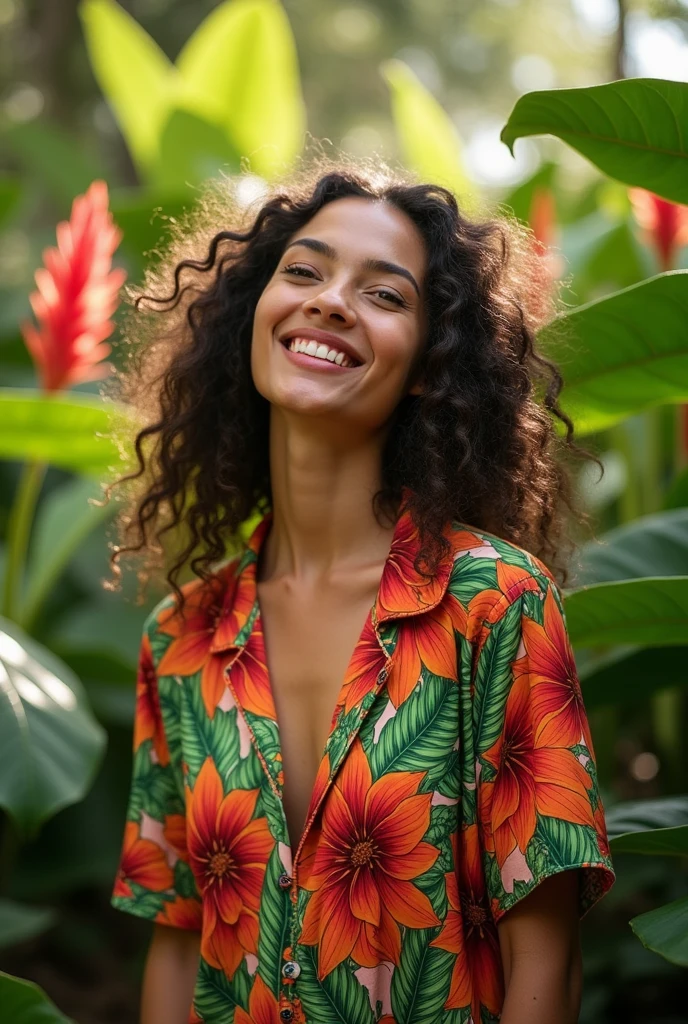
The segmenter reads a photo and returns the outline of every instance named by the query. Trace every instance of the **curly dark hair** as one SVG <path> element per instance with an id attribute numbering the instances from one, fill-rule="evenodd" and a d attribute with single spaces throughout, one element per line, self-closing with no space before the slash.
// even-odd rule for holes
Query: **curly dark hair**
<path id="1" fill-rule="evenodd" d="M 253 385 L 250 363 L 253 311 L 291 236 L 328 203 L 348 196 L 383 201 L 402 211 L 417 227 L 427 246 L 426 303 L 427 336 L 421 359 L 422 395 L 404 397 L 396 410 L 384 452 L 381 486 L 375 498 L 376 515 L 393 519 L 407 488 L 409 509 L 422 540 L 417 564 L 430 573 L 447 542 L 442 531 L 453 520 L 490 532 L 529 550 L 566 581 L 562 547 L 571 546 L 567 522 L 584 518 L 575 508 L 567 453 L 590 457 L 573 442 L 573 424 L 557 403 L 563 381 L 554 363 L 536 351 L 534 331 L 556 311 L 552 285 L 531 233 L 507 213 L 480 219 L 463 215 L 452 192 L 385 168 L 321 160 L 247 205 L 240 200 L 252 178 L 212 181 L 187 220 L 178 226 L 162 258 L 149 270 L 141 288 L 128 294 L 132 303 L 123 332 L 130 348 L 119 378 L 119 396 L 132 405 L 141 427 L 134 443 L 139 467 L 124 477 L 126 502 L 120 514 L 120 543 L 111 556 L 116 573 L 122 555 L 144 555 L 140 575 L 147 576 L 154 565 L 167 564 L 167 580 L 177 595 L 183 571 L 209 580 L 214 562 L 225 558 L 241 534 L 242 524 L 271 507 L 268 443 L 269 405 Z"/>

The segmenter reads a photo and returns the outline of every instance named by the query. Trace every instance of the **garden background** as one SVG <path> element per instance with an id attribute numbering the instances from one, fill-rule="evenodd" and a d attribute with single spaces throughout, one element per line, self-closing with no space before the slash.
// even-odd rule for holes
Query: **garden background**
<path id="1" fill-rule="evenodd" d="M 355 155 L 380 155 L 454 188 L 461 201 L 510 210 L 531 226 L 545 275 L 564 281 L 565 314 L 541 332 L 541 343 L 561 363 L 566 384 L 563 401 L 585 443 L 604 462 L 605 476 L 587 470 L 577 479 L 599 541 L 584 536 L 566 598 L 567 617 L 591 720 L 618 874 L 617 887 L 584 922 L 585 994 L 580 1024 L 685 1023 L 688 952 L 688 420 L 688 80 L 688 2 L 684 0 L 298 0 L 83 0 L 0 0 L 0 574 L 3 580 L 0 643 L 0 986 L 0 1015 L 14 1024 L 125 1024 L 135 1020 L 140 976 L 150 925 L 109 908 L 129 788 L 136 657 L 143 619 L 160 592 L 137 605 L 131 577 L 117 594 L 104 589 L 111 508 L 94 505 L 99 481 L 123 463 L 108 433 L 119 410 L 101 399 L 88 362 L 99 362 L 106 300 L 125 275 L 135 283 L 169 226 L 193 201 L 200 182 L 221 172 L 234 176 L 251 159 L 241 186 L 248 200 L 301 153 L 306 133 Z M 96 180 L 107 182 L 119 247 L 102 210 L 93 222 L 101 245 L 91 278 L 64 283 L 81 204 L 37 283 L 73 316 L 59 322 L 34 298 L 35 330 L 29 328 L 34 275 L 76 199 Z M 92 342 L 81 363 L 75 348 L 77 298 L 100 294 L 100 321 L 80 325 Z M 418 1006 L 404 1024 L 424 1024 L 421 987 Z M 113 248 L 116 275 L 103 284 Z"/>

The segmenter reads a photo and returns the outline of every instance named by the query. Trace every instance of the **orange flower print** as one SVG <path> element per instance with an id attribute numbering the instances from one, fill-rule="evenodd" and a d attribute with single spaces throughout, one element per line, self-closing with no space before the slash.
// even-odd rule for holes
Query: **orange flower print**
<path id="1" fill-rule="evenodd" d="M 420 538 L 409 513 L 404 512 L 397 523 L 392 544 L 379 587 L 376 604 L 378 619 L 382 620 L 399 612 L 408 612 L 410 594 L 420 610 L 436 605 L 444 594 L 451 565 L 441 564 L 436 573 L 428 578 L 417 571 L 414 565 L 415 558 L 420 546 Z"/>
<path id="2" fill-rule="evenodd" d="M 439 607 L 419 617 L 409 619 L 400 631 L 394 655 L 393 667 L 387 685 L 387 690 L 391 701 L 397 707 L 407 699 L 419 681 L 422 665 L 433 675 L 454 679 L 457 670 L 454 635 L 453 631 L 455 615 L 448 609 L 451 604 L 460 610 L 460 603 L 449 596 L 446 607 Z"/>
<path id="3" fill-rule="evenodd" d="M 155 918 L 157 923 L 166 924 L 188 930 L 202 931 L 202 907 L 199 901 L 191 898 L 179 897 L 173 901 L 166 903 L 163 909 Z"/>
<path id="4" fill-rule="evenodd" d="M 535 729 L 535 740 L 542 745 L 560 747 L 571 747 L 582 742 L 592 751 L 592 741 L 573 654 L 566 632 L 563 619 L 551 588 L 544 599 L 544 627 L 527 617 L 523 622 L 523 638 L 527 653 L 527 662 L 532 690 L 531 699 Z"/>
<path id="5" fill-rule="evenodd" d="M 515 679 L 507 701 L 504 729 L 494 745 L 481 756 L 498 772 L 494 781 L 483 783 L 485 804 L 491 804 L 491 823 L 497 860 L 500 867 L 517 846 L 524 854 L 535 830 L 537 813 L 580 824 L 592 824 L 592 813 L 588 791 L 592 786 L 591 778 L 571 750 L 561 747 L 550 747 L 535 738 L 531 722 L 532 696 L 528 675 L 522 674 Z"/>
<path id="6" fill-rule="evenodd" d="M 398 964 L 401 945 L 400 924 L 408 928 L 430 928 L 440 923 L 427 897 L 411 881 L 433 866 L 440 852 L 422 839 L 430 824 L 431 794 L 417 794 L 424 772 L 399 772 L 387 774 L 373 783 L 370 768 L 359 739 L 355 740 L 324 806 L 321 828 L 312 828 L 299 863 L 300 883 L 313 893 L 306 908 L 300 942 L 307 945 L 319 944 L 318 975 L 321 980 L 350 955 L 360 966 L 376 967 L 381 958 Z"/>
<path id="7" fill-rule="evenodd" d="M 386 662 L 386 656 L 382 649 L 372 622 L 370 615 L 365 624 L 359 641 L 354 651 L 339 698 L 338 704 L 347 713 L 360 704 L 366 695 L 376 687 L 378 674 Z"/>
<path id="8" fill-rule="evenodd" d="M 147 889 L 160 892 L 172 888 L 174 881 L 173 873 L 168 864 L 163 849 L 151 840 L 140 838 L 138 824 L 129 820 L 126 824 L 121 858 L 113 895 L 131 898 L 134 894 L 130 883 L 135 883 Z"/>
<path id="9" fill-rule="evenodd" d="M 237 1005 L 234 1012 L 234 1024 L 273 1024 L 277 1020 L 278 1004 L 276 999 L 260 975 L 256 974 L 249 998 L 248 1007 L 248 1012 Z"/>
<path id="10" fill-rule="evenodd" d="M 221 778 L 210 756 L 199 771 L 193 791 L 187 787 L 188 844 L 190 864 L 204 899 L 204 929 L 200 954 L 213 966 L 224 971 L 231 980 L 245 952 L 257 953 L 258 925 L 257 916 L 265 870 L 274 842 L 265 817 L 252 819 L 259 791 L 234 789 L 224 797 Z"/>
<path id="11" fill-rule="evenodd" d="M 174 850 L 177 855 L 183 860 L 188 862 L 188 852 L 186 846 L 186 820 L 185 815 L 173 814 L 166 816 L 163 829 L 164 838 Z"/>
<path id="12" fill-rule="evenodd" d="M 183 614 L 174 606 L 163 610 L 158 619 L 159 631 L 174 638 L 158 665 L 158 674 L 189 676 L 201 671 L 201 690 L 206 712 L 212 718 L 225 690 L 224 668 L 227 657 L 217 656 L 211 657 L 210 649 L 221 612 L 221 592 L 216 586 L 208 597 L 208 589 L 197 587 L 188 591 Z"/>
<path id="13" fill-rule="evenodd" d="M 257 619 L 253 625 L 252 631 L 245 648 L 231 665 L 229 678 L 235 699 L 239 706 L 245 710 L 257 715 L 275 720 L 276 714 L 267 667 L 267 659 L 261 620 Z"/>
<path id="14" fill-rule="evenodd" d="M 141 644 L 136 687 L 136 711 L 134 723 L 134 750 L 137 750 L 144 741 L 151 739 L 158 763 L 164 766 L 169 764 L 169 751 L 165 740 L 158 697 L 157 678 L 152 656 L 149 636 L 144 633 Z"/>
<path id="15" fill-rule="evenodd" d="M 456 954 L 448 997 L 444 1008 L 448 1010 L 461 1008 L 470 1005 L 472 1020 L 479 1023 L 481 1003 L 493 1015 L 498 1016 L 503 1000 L 503 992 L 499 944 L 494 923 L 488 907 L 477 825 L 472 825 L 462 831 L 463 850 L 457 875 L 455 870 L 445 875 L 449 908 L 442 930 L 430 945 Z M 456 864 L 457 838 L 455 833 L 452 839 Z"/>

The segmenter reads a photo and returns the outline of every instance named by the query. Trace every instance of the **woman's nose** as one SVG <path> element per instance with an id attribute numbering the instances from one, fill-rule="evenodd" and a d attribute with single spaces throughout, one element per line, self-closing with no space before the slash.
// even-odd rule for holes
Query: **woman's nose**
<path id="1" fill-rule="evenodd" d="M 356 322 L 356 314 L 342 289 L 329 287 L 316 295 L 311 295 L 304 304 L 304 312 L 311 317 L 320 316 L 323 321 L 333 321 L 350 326 Z"/>

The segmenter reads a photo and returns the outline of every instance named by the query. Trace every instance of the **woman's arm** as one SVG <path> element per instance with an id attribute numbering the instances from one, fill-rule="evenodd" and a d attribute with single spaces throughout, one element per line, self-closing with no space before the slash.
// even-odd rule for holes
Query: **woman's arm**
<path id="1" fill-rule="evenodd" d="M 501 1024 L 576 1024 L 580 1009 L 582 970 L 579 935 L 578 895 L 579 883 L 577 871 L 567 871 L 544 880 L 504 916 L 498 926 L 506 988 Z"/>
<path id="2" fill-rule="evenodd" d="M 141 1024 L 188 1024 L 200 954 L 200 933 L 163 925 L 156 925 L 147 957 L 144 975 L 141 1005 Z"/>

